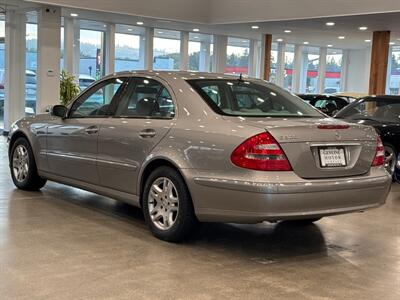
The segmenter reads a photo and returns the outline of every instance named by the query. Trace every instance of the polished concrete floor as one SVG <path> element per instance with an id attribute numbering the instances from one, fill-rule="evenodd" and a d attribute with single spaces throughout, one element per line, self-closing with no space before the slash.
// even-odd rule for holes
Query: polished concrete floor
<path id="1" fill-rule="evenodd" d="M 252 225 L 206 224 L 185 244 L 169 244 L 153 238 L 148 232 L 140 210 L 91 193 L 49 182 L 41 192 L 24 192 L 15 189 L 9 176 L 6 155 L 5 138 L 0 140 L 0 299 L 239 299 L 400 299 L 400 185 L 394 185 L 387 204 L 379 209 L 364 213 L 326 218 L 314 225 L 300 228 L 285 223 Z"/>

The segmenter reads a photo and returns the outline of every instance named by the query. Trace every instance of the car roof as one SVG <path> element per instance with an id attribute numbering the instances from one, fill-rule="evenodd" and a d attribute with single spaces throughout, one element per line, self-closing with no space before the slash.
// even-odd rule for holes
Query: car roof
<path id="1" fill-rule="evenodd" d="M 374 100 L 389 100 L 400 101 L 400 94 L 399 96 L 393 95 L 371 95 L 373 96 L 369 96 L 361 98 L 361 99 Z"/>
<path id="2" fill-rule="evenodd" d="M 91 76 L 84 74 L 80 74 L 79 77 L 79 79 L 86 79 L 95 81 L 96 79 Z"/>
<path id="3" fill-rule="evenodd" d="M 169 71 L 147 70 L 137 70 L 133 71 L 126 71 L 118 72 L 111 74 L 105 77 L 124 76 L 133 76 L 137 75 L 152 76 L 158 76 L 162 78 L 169 79 L 174 79 L 179 78 L 184 80 L 195 79 L 214 79 L 237 80 L 240 74 L 235 75 L 235 74 L 212 73 L 208 72 L 186 71 Z M 262 79 L 253 78 L 246 76 L 248 75 L 243 75 L 244 80 L 255 81 L 259 81 Z"/>

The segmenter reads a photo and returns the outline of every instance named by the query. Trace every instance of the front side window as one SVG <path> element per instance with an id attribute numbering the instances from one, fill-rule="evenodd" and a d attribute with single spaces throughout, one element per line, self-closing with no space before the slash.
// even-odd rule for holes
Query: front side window
<path id="1" fill-rule="evenodd" d="M 321 117 L 324 116 L 307 104 L 304 101 L 288 92 L 271 84 L 262 82 L 251 82 L 240 80 L 214 80 L 202 79 L 200 80 L 188 80 L 188 83 L 196 90 L 215 112 L 224 115 L 250 117 Z"/>
<path id="2" fill-rule="evenodd" d="M 110 116 L 111 112 L 110 107 L 111 102 L 116 95 L 126 86 L 127 79 L 123 78 L 114 78 L 109 80 L 104 81 L 95 86 L 91 89 L 84 93 L 81 97 L 76 100 L 71 109 L 70 114 L 71 119 L 72 118 L 105 117 Z"/>
<path id="3" fill-rule="evenodd" d="M 115 116 L 120 117 L 153 118 L 169 119 L 173 118 L 175 114 L 175 108 L 174 103 L 170 94 L 166 87 L 156 80 L 144 78 L 135 78 L 133 82 L 130 86 L 130 89 L 121 100 L 117 108 Z"/>
<path id="4" fill-rule="evenodd" d="M 399 123 L 400 119 L 400 100 L 384 99 L 363 99 L 348 106 L 336 115 L 336 117 L 341 118 L 356 120 L 361 120 L 386 121 Z"/>

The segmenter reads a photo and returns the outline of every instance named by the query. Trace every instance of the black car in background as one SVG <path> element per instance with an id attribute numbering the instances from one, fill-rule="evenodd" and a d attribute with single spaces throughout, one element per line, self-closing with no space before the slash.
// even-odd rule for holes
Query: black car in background
<path id="1" fill-rule="evenodd" d="M 370 96 L 358 100 L 352 103 L 335 115 L 335 118 L 343 119 L 349 122 L 373 126 L 381 137 L 383 143 L 385 148 L 385 166 L 389 173 L 393 174 L 395 171 L 400 150 L 400 96 Z"/>
<path id="2" fill-rule="evenodd" d="M 332 116 L 334 115 L 343 108 L 347 106 L 350 103 L 344 99 L 340 97 L 328 95 L 318 94 L 298 94 L 298 96 L 327 115 Z"/>

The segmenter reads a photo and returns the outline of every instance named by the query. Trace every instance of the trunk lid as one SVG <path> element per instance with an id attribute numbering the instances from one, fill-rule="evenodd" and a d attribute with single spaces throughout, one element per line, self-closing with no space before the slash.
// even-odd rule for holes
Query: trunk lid
<path id="1" fill-rule="evenodd" d="M 375 155 L 376 149 L 376 131 L 371 127 L 358 124 L 350 124 L 342 121 L 329 118 L 324 119 L 308 118 L 257 118 L 223 117 L 232 122 L 255 127 L 269 132 L 279 143 L 286 155 L 295 173 L 302 178 L 309 179 L 341 177 L 355 176 L 368 173 Z M 347 125 L 349 128 L 341 129 L 323 129 L 332 125 Z M 333 167 L 332 163 L 337 163 L 339 159 L 345 165 L 339 164 Z M 336 158 L 332 161 L 330 156 L 333 152 Z"/>

